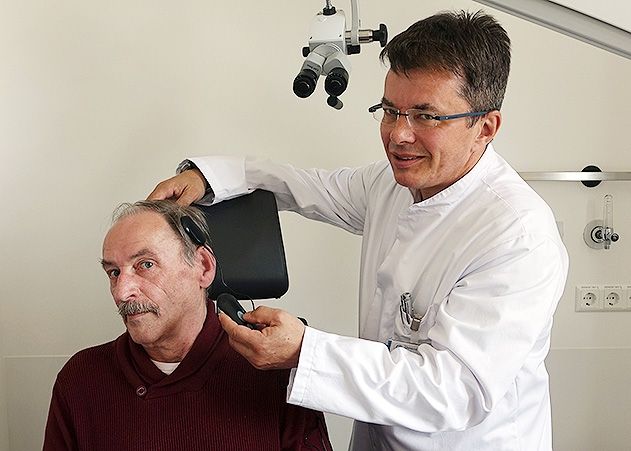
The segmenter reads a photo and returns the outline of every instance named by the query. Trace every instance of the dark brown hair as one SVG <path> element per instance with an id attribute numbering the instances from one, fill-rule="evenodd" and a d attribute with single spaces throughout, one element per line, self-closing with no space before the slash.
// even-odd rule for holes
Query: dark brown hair
<path id="1" fill-rule="evenodd" d="M 389 62 L 391 70 L 398 74 L 408 75 L 416 69 L 447 71 L 459 77 L 462 81 L 461 95 L 469 104 L 473 111 L 500 110 L 504 96 L 510 68 L 510 40 L 504 28 L 491 16 L 480 11 L 473 13 L 462 11 L 440 13 L 414 23 L 405 31 L 394 37 L 380 53 L 381 62 Z"/>

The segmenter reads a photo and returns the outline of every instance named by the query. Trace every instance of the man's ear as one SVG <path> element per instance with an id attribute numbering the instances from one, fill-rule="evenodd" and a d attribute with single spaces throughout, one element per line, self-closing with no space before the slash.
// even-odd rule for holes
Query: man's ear
<path id="1" fill-rule="evenodd" d="M 198 247 L 196 252 L 198 261 L 201 263 L 203 270 L 200 276 L 200 287 L 205 288 L 209 287 L 212 283 L 215 277 L 216 271 L 216 260 L 213 254 L 204 246 Z"/>
<path id="2" fill-rule="evenodd" d="M 502 117 L 500 111 L 494 110 L 488 113 L 480 119 L 481 127 L 477 139 L 484 148 L 492 141 L 499 130 L 502 122 Z"/>

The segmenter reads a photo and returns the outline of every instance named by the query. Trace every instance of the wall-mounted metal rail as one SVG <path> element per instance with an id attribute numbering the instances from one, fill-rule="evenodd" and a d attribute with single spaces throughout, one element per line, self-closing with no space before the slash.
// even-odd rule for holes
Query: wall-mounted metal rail
<path id="1" fill-rule="evenodd" d="M 519 173 L 522 178 L 527 181 L 586 181 L 590 182 L 601 181 L 631 181 L 631 172 L 574 172 L 560 171 L 558 172 L 521 172 Z"/>

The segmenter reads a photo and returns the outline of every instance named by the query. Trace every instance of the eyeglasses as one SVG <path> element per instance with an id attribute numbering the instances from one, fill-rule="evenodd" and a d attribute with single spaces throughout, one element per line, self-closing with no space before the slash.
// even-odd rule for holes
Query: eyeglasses
<path id="1" fill-rule="evenodd" d="M 442 121 L 451 120 L 466 117 L 474 117 L 483 116 L 490 111 L 470 112 L 448 115 L 433 115 L 425 111 L 418 109 L 409 109 L 403 112 L 395 108 L 385 106 L 380 103 L 369 108 L 368 110 L 378 122 L 385 126 L 393 126 L 400 116 L 405 116 L 410 127 L 414 129 L 423 129 L 436 127 Z"/>

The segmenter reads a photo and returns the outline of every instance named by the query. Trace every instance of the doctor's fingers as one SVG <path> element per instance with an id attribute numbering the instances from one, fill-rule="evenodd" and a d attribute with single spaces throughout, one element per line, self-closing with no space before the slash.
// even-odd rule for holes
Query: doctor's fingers
<path id="1" fill-rule="evenodd" d="M 280 323 L 276 320 L 272 320 L 270 325 L 258 331 L 251 330 L 244 327 L 239 327 L 228 318 L 223 318 L 227 315 L 220 315 L 220 320 L 230 339 L 231 346 L 242 355 L 255 367 L 259 369 L 283 369 L 296 367 L 304 333 L 304 325 L 297 319 L 285 312 L 279 310 L 282 316 L 287 316 L 291 321 Z M 249 316 L 244 315 L 244 320 L 251 321 L 259 315 L 253 314 Z M 256 319 L 260 323 L 262 319 Z"/>
<path id="2" fill-rule="evenodd" d="M 256 343 L 263 338 L 259 331 L 252 330 L 244 326 L 241 326 L 234 321 L 227 315 L 221 312 L 219 314 L 219 320 L 222 327 L 228 336 L 231 347 L 249 361 L 252 356 L 257 352 L 252 350 L 256 348 Z"/>
<path id="3" fill-rule="evenodd" d="M 263 306 L 260 306 L 255 309 L 244 314 L 244 318 L 247 322 L 266 325 L 264 326 L 277 326 L 290 325 L 295 321 L 299 321 L 298 319 L 287 312 L 280 309 Z"/>
<path id="4" fill-rule="evenodd" d="M 262 306 L 243 316 L 245 320 L 264 324 L 268 327 L 259 330 L 265 339 L 259 343 L 260 347 L 257 351 L 257 356 L 261 359 L 252 363 L 259 368 L 293 368 L 297 366 L 305 330 L 304 324 L 296 317 L 283 310 Z"/>
<path id="5" fill-rule="evenodd" d="M 171 199 L 182 205 L 189 205 L 203 197 L 205 193 L 206 182 L 201 172 L 197 169 L 190 169 L 159 183 L 149 195 L 146 199 L 151 200 L 156 200 Z"/>
<path id="6" fill-rule="evenodd" d="M 253 311 L 245 313 L 243 317 L 245 321 L 265 327 L 259 327 L 259 329 L 264 336 L 268 338 L 270 343 L 275 343 L 276 346 L 298 348 L 298 353 L 300 348 L 305 330 L 305 325 L 301 320 L 294 316 L 283 310 L 263 306 L 259 306 Z"/>

